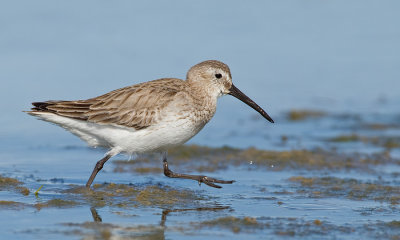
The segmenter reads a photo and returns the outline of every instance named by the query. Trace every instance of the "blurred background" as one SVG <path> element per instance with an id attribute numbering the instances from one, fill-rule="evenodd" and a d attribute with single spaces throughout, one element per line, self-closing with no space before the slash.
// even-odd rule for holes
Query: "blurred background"
<path id="1" fill-rule="evenodd" d="M 116 1 L 10 1 L 0 3 L 0 78 L 1 84 L 0 109 L 3 114 L 0 120 L 0 141 L 13 141 L 18 145 L 34 141 L 39 144 L 61 141 L 79 142 L 74 137 L 57 128 L 36 120 L 21 111 L 29 109 L 32 101 L 85 99 L 125 86 L 164 77 L 185 78 L 187 70 L 193 65 L 207 59 L 221 60 L 230 66 L 235 84 L 260 105 L 276 120 L 275 129 L 280 122 L 280 115 L 293 109 L 317 109 L 330 112 L 381 113 L 397 111 L 400 103 L 400 16 L 398 12 L 400 2 L 396 1 L 314 1 Z M 206 143 L 202 139 L 229 124 L 230 130 L 240 127 L 241 120 L 255 113 L 235 98 L 227 96 L 220 99 L 217 114 L 200 135 L 198 143 Z M 261 125 L 267 135 L 271 126 L 266 123 Z"/>
<path id="2" fill-rule="evenodd" d="M 200 1 L 172 0 L 168 1 L 92 0 L 84 1 L 16 0 L 0 2 L 0 208 L 0 231 L 5 239 L 164 239 L 238 239 L 283 238 L 293 236 L 297 239 L 399 239 L 400 189 L 400 0 L 273 1 L 206 0 Z M 238 180 L 234 184 L 215 189 L 189 181 L 164 177 L 158 157 L 146 156 L 131 161 L 124 155 L 117 156 L 107 163 L 95 181 L 97 188 L 93 192 L 82 189 L 95 163 L 106 151 L 87 148 L 85 143 L 59 127 L 36 119 L 22 111 L 29 110 L 33 101 L 87 99 L 126 86 L 165 77 L 184 78 L 190 66 L 209 59 L 221 60 L 230 66 L 235 85 L 266 110 L 276 123 L 270 124 L 252 109 L 231 96 L 220 97 L 216 115 L 200 133 L 190 140 L 188 144 L 195 144 L 170 151 L 170 167 L 177 171 Z M 237 148 L 220 148 L 225 145 Z"/>

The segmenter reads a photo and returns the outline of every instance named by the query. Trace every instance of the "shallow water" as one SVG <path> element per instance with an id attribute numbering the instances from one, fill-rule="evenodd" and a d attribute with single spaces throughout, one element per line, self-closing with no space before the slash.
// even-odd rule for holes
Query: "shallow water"
<path id="1" fill-rule="evenodd" d="M 0 8 L 3 36 L 0 41 L 4 53 L 0 55 L 0 77 L 2 85 L 0 109 L 4 115 L 0 119 L 0 228 L 2 239 L 205 239 L 275 239 L 291 237 L 297 239 L 400 239 L 400 115 L 399 74 L 400 38 L 398 2 L 351 1 L 319 2 L 277 2 L 255 1 L 251 4 L 233 1 L 205 2 L 192 4 L 182 1 L 155 4 L 124 1 L 112 4 L 106 1 L 56 3 L 49 1 L 32 3 L 27 1 L 23 4 L 10 2 Z M 55 126 L 34 119 L 20 111 L 29 109 L 29 103 L 38 100 L 87 98 L 124 86 L 161 77 L 183 77 L 191 65 L 209 58 L 224 60 L 231 67 L 235 84 L 267 111 L 277 123 L 271 125 L 245 105 L 228 96 L 220 99 L 217 113 L 208 125 L 184 147 L 171 150 L 169 157 L 170 166 L 174 171 L 206 174 L 237 182 L 216 189 L 188 180 L 171 179 L 164 176 L 158 155 L 140 156 L 129 162 L 127 156 L 119 155 L 108 162 L 96 178 L 93 192 L 83 188 L 96 161 L 104 155 L 104 149 L 88 149 L 80 140 Z"/>
<path id="2" fill-rule="evenodd" d="M 1 211 L 0 220 L 5 239 L 14 237 L 38 239 L 56 237 L 61 239 L 80 238 L 107 239 L 111 237 L 149 239 L 198 239 L 206 237 L 227 238 L 285 238 L 289 236 L 300 238 L 342 238 L 351 239 L 355 237 L 372 238 L 390 237 L 394 239 L 400 235 L 398 223 L 400 196 L 399 178 L 400 174 L 399 159 L 390 155 L 400 147 L 390 149 L 364 141 L 337 142 L 328 140 L 347 132 L 354 126 L 352 121 L 344 121 L 340 129 L 330 124 L 338 116 L 327 113 L 322 117 L 294 122 L 282 115 L 282 125 L 294 129 L 284 142 L 278 135 L 276 141 L 269 139 L 268 152 L 227 148 L 206 148 L 193 145 L 173 150 L 170 155 L 170 168 L 186 172 L 196 172 L 204 170 L 203 174 L 237 180 L 234 184 L 215 189 L 188 180 L 170 179 L 163 176 L 158 155 L 139 156 L 133 161 L 122 155 L 109 162 L 96 178 L 94 192 L 86 192 L 83 187 L 96 160 L 101 157 L 102 151 L 85 148 L 78 141 L 76 145 L 49 144 L 44 147 L 33 143 L 16 147 L 15 151 L 5 151 L 8 146 L 2 146 L 1 176 L 19 179 L 20 185 L 29 189 L 29 195 L 25 195 L 11 185 L 0 187 Z M 370 134 L 371 129 L 359 128 L 356 133 L 361 136 L 386 136 L 386 130 L 375 130 L 375 134 Z M 386 125 L 396 129 L 395 122 L 390 122 L 391 117 L 376 116 L 373 120 L 386 119 Z M 243 125 L 256 127 L 260 120 L 249 118 Z M 294 154 L 297 147 L 310 150 L 305 156 Z M 368 124 L 365 115 L 357 115 L 359 126 Z M 251 136 L 261 141 L 263 134 Z M 310 125 L 318 126 L 314 133 Z M 307 135 L 300 129 L 310 129 Z M 38 195 L 33 194 L 42 185 Z M 247 137 L 242 132 L 236 136 Z"/>

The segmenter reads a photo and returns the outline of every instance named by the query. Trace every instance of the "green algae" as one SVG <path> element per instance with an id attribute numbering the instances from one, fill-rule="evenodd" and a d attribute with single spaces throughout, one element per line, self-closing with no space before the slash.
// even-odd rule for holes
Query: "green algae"
<path id="1" fill-rule="evenodd" d="M 119 197 L 131 197 L 133 196 L 139 191 L 135 186 L 131 185 L 111 183 L 106 183 L 102 184 L 94 184 L 93 187 L 94 191 L 89 191 L 89 193 L 93 195 L 97 195 L 100 191 L 104 196 Z"/>
<path id="2" fill-rule="evenodd" d="M 68 208 L 75 207 L 80 204 L 77 201 L 60 199 L 56 198 L 57 199 L 52 199 L 45 202 L 42 202 L 34 204 L 34 207 L 39 210 L 43 208 Z"/>
<path id="3" fill-rule="evenodd" d="M 329 141 L 334 142 L 350 142 L 363 141 L 363 138 L 355 134 L 350 134 L 352 135 L 340 135 L 329 139 Z"/>
<path id="4" fill-rule="evenodd" d="M 138 173 L 144 174 L 151 173 L 161 173 L 163 171 L 161 167 L 138 167 L 140 168 L 135 168 L 134 171 Z"/>
<path id="5" fill-rule="evenodd" d="M 314 220 L 305 220 L 297 218 L 267 218 L 266 221 L 271 227 L 272 230 L 275 235 L 283 237 L 320 237 L 335 234 L 347 234 L 351 233 L 355 231 L 353 227 L 336 225 L 316 219 Z"/>
<path id="6" fill-rule="evenodd" d="M 70 223 L 63 223 L 62 225 L 73 229 L 65 232 L 66 235 L 76 235 L 86 239 L 109 239 L 113 238 L 146 239 L 165 239 L 167 233 L 182 233 L 186 236 L 203 236 L 203 238 L 210 238 L 210 229 L 219 236 L 233 236 L 229 234 L 230 232 L 245 239 L 246 234 L 261 234 L 260 237 L 267 235 L 271 237 L 282 238 L 290 237 L 301 238 L 323 239 L 327 236 L 333 236 L 350 237 L 382 239 L 398 239 L 398 221 L 384 222 L 379 222 L 365 224 L 343 225 L 336 225 L 329 222 L 318 219 L 305 220 L 301 218 L 285 217 L 260 217 L 256 218 L 249 216 L 240 217 L 234 216 L 225 216 L 206 221 L 192 222 L 187 223 L 183 222 L 178 226 L 171 226 L 165 227 L 162 221 L 159 225 L 150 224 L 146 225 L 120 225 L 108 223 L 96 222 Z"/>
<path id="7" fill-rule="evenodd" d="M 21 184 L 23 183 L 18 180 L 14 178 L 5 177 L 1 175 L 0 176 L 0 189 L 2 189 L 6 188 L 10 186 L 17 186 Z"/>
<path id="8" fill-rule="evenodd" d="M 29 195 L 30 191 L 28 188 L 21 186 L 19 186 L 15 188 L 21 193 L 21 194 L 25 196 Z"/>
<path id="9" fill-rule="evenodd" d="M 212 172 L 226 169 L 233 166 L 247 166 L 251 165 L 259 167 L 263 167 L 269 170 L 278 171 L 293 169 L 321 170 L 325 169 L 336 170 L 345 170 L 354 169 L 358 171 L 375 171 L 375 165 L 392 164 L 399 164 L 396 160 L 391 158 L 386 152 L 371 155 L 353 154 L 346 154 L 321 149 L 307 150 L 274 151 L 262 150 L 254 148 L 243 149 L 229 148 L 231 147 L 214 148 L 195 145 L 186 145 L 171 149 L 168 156 L 170 166 L 174 171 L 197 172 Z M 155 159 L 150 162 L 141 162 L 141 158 L 136 161 L 123 161 L 113 162 L 115 172 L 129 172 L 145 174 L 158 173 L 162 172 L 161 160 Z"/>
<path id="10" fill-rule="evenodd" d="M 306 194 L 311 197 L 315 197 L 319 198 L 324 197 L 345 197 L 354 200 L 371 200 L 390 203 L 388 204 L 396 205 L 400 203 L 400 186 L 393 186 L 378 182 L 365 182 L 355 179 L 344 179 L 333 177 L 311 177 L 295 176 L 288 179 L 288 181 L 301 185 L 300 186 L 296 193 Z"/>
<path id="11" fill-rule="evenodd" d="M 56 198 L 57 199 L 52 199 L 44 202 L 40 202 L 32 204 L 23 203 L 19 202 L 13 201 L 0 200 L 0 209 L 4 209 L 21 210 L 27 208 L 35 208 L 36 210 L 40 210 L 43 208 L 69 208 L 76 207 L 80 203 L 76 201 L 60 199 Z"/>
<path id="12" fill-rule="evenodd" d="M 227 216 L 211 220 L 190 224 L 196 229 L 213 229 L 217 228 L 229 231 L 236 234 L 262 232 L 263 234 L 274 235 L 278 237 L 298 237 L 325 236 L 328 234 L 336 234 L 334 233 L 346 234 L 353 233 L 355 229 L 348 226 L 340 226 L 316 219 L 307 221 L 300 218 L 264 217 L 256 218 L 247 216 L 243 217 Z"/>
<path id="13" fill-rule="evenodd" d="M 156 173 L 160 173 L 163 171 L 162 166 L 158 167 L 150 167 L 152 166 L 146 167 L 136 167 L 135 165 L 131 166 L 129 165 L 118 163 L 114 163 L 115 165 L 113 172 L 122 173 L 126 172 L 130 172 L 142 174 Z"/>
<path id="14" fill-rule="evenodd" d="M 302 150 L 282 151 L 281 152 L 275 151 L 271 151 L 261 150 L 253 148 L 249 148 L 242 151 L 238 154 L 238 159 L 242 159 L 246 162 L 250 161 L 254 164 L 260 166 L 268 166 L 266 167 L 274 166 L 273 171 L 282 170 L 286 168 L 293 168 L 304 167 L 310 169 L 331 168 L 335 168 L 334 164 L 341 164 L 337 161 L 331 161 L 332 155 L 326 152 L 320 151 L 316 151 L 314 152 L 306 150 Z"/>
<path id="15" fill-rule="evenodd" d="M 361 142 L 365 144 L 370 144 L 376 146 L 382 147 L 386 149 L 400 148 L 400 137 L 377 136 L 362 136 L 355 134 L 351 134 L 349 135 L 341 135 L 331 138 L 328 139 L 328 141 L 333 142 L 339 143 L 354 142 Z"/>
<path id="16" fill-rule="evenodd" d="M 266 225 L 262 223 L 258 222 L 256 218 L 245 216 L 247 217 L 242 217 L 226 216 L 228 217 L 223 217 L 208 221 L 204 221 L 199 223 L 192 223 L 194 224 L 201 228 L 221 228 L 229 230 L 234 233 L 239 233 L 243 231 L 248 232 L 253 231 L 258 229 L 262 229 L 266 227 Z"/>
<path id="17" fill-rule="evenodd" d="M 38 210 L 40 210 L 43 208 L 70 208 L 75 207 L 80 204 L 79 203 L 79 202 L 71 200 L 68 200 L 56 198 L 57 199 L 52 199 L 44 202 L 40 202 L 32 204 L 23 203 L 14 201 L 2 200 L 0 200 L 0 209 L 5 209 L 20 210 L 26 208 L 34 208 Z"/>
<path id="18" fill-rule="evenodd" d="M 23 182 L 19 181 L 18 179 L 6 177 L 0 175 L 0 191 L 8 190 L 9 191 L 14 191 L 19 193 L 25 196 L 29 195 L 30 192 L 29 189 L 20 185 L 23 185 Z"/>
<path id="19" fill-rule="evenodd" d="M 368 232 L 370 236 L 372 236 L 376 239 L 385 239 L 396 240 L 400 239 L 400 221 L 396 220 L 392 220 L 394 221 L 390 221 L 386 222 L 380 221 L 374 224 L 367 224 L 362 227 L 364 227 L 363 232 Z"/>
<path id="20" fill-rule="evenodd" d="M 382 146 L 387 149 L 400 148 L 400 138 L 389 138 L 385 140 L 381 143 Z"/>
<path id="21" fill-rule="evenodd" d="M 180 168 L 183 164 L 183 167 L 188 168 L 192 171 L 194 170 L 200 172 L 211 172 L 227 168 L 229 163 L 229 159 L 242 150 L 228 147 L 215 148 L 196 145 L 185 145 L 183 146 L 174 147 L 168 150 L 168 159 L 171 168 L 175 168 L 178 163 Z M 142 156 L 133 161 L 125 161 L 123 160 L 113 161 L 114 167 L 114 172 L 129 172 L 145 174 L 148 173 L 162 173 L 163 169 L 160 157 L 154 154 L 143 154 Z M 196 159 L 201 159 L 201 161 L 196 161 Z M 152 162 L 148 160 L 152 158 Z M 198 162 L 195 164 L 192 162 Z"/>
<path id="22" fill-rule="evenodd" d="M 327 115 L 326 112 L 321 111 L 309 110 L 292 110 L 287 113 L 287 119 L 291 121 L 300 121 L 312 118 L 319 118 L 323 117 Z"/>
<path id="23" fill-rule="evenodd" d="M 0 200 L 0 209 L 5 209 L 20 210 L 24 208 L 26 204 L 19 202 L 12 201 Z"/>
<path id="24" fill-rule="evenodd" d="M 169 149 L 168 152 L 169 156 L 171 156 L 175 159 L 180 160 L 189 160 L 193 158 L 207 156 L 213 156 L 226 155 L 226 153 L 230 153 L 231 154 L 236 153 L 241 150 L 238 149 L 226 146 L 221 147 L 217 148 L 203 146 L 195 145 L 181 145 L 183 146 L 179 146 Z"/>
<path id="25" fill-rule="evenodd" d="M 101 239 L 105 240 L 114 239 L 127 239 L 150 240 L 154 240 L 165 239 L 165 228 L 159 226 L 149 225 L 125 226 L 114 224 L 98 222 L 85 222 L 81 223 L 66 223 L 62 224 L 63 226 L 73 228 L 73 230 L 65 231 L 65 235 L 74 235 L 79 236 L 83 239 Z"/>
<path id="26" fill-rule="evenodd" d="M 375 130 L 384 130 L 395 127 L 394 125 L 379 123 L 370 123 L 369 124 L 365 124 L 362 126 L 366 129 Z"/>
<path id="27" fill-rule="evenodd" d="M 135 200 L 142 205 L 153 205 L 162 206 L 186 203 L 189 203 L 196 200 L 201 200 L 202 198 L 198 196 L 198 195 L 191 191 L 185 190 L 179 190 L 168 187 L 151 186 L 147 186 L 146 188 L 139 192 Z"/>
<path id="28" fill-rule="evenodd" d="M 73 199 L 82 203 L 95 207 L 113 206 L 121 208 L 128 208 L 142 206 L 156 206 L 165 207 L 176 204 L 185 205 L 194 205 L 199 201 L 205 199 L 202 195 L 194 191 L 182 189 L 177 189 L 167 186 L 159 185 L 139 186 L 141 185 L 125 184 L 106 183 L 102 184 L 93 184 L 93 190 L 78 186 L 74 186 L 63 192 L 73 194 Z"/>
<path id="29" fill-rule="evenodd" d="M 371 123 L 366 123 L 362 125 L 363 130 L 364 129 L 371 130 L 381 131 L 384 130 L 400 128 L 400 125 L 397 123 L 386 123 L 375 122 Z"/>
<path id="30" fill-rule="evenodd" d="M 396 163 L 395 159 L 388 158 L 383 154 L 368 155 L 354 154 L 341 154 L 334 151 L 329 151 L 318 149 L 312 151 L 308 150 L 275 151 L 269 151 L 252 148 L 249 148 L 238 153 L 234 161 L 235 165 L 245 162 L 250 162 L 254 165 L 268 167 L 269 170 L 276 170 L 274 171 L 289 169 L 296 169 L 319 170 L 327 169 L 334 170 L 345 170 L 352 169 L 368 171 L 373 171 L 375 167 L 373 165 L 392 163 Z"/>
<path id="31" fill-rule="evenodd" d="M 93 184 L 92 189 L 89 189 L 83 186 L 71 186 L 71 188 L 64 191 L 64 193 L 72 194 L 73 199 L 82 203 L 83 204 L 88 204 L 93 207 L 117 206 L 123 208 L 127 207 L 132 205 L 132 199 L 139 191 L 136 187 L 130 184 L 127 185 L 125 184 L 105 183 L 103 184 Z"/>
<path id="32" fill-rule="evenodd" d="M 387 226 L 392 228 L 396 228 L 400 229 L 400 221 L 399 221 L 393 220 L 395 221 L 391 221 L 384 224 L 387 225 Z"/>

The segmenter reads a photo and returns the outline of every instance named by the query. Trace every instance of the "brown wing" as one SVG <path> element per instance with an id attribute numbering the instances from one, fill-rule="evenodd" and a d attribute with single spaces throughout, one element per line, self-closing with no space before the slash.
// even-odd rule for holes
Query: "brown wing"
<path id="1" fill-rule="evenodd" d="M 106 124 L 115 124 L 128 127 L 132 127 L 136 129 L 142 129 L 157 123 L 162 117 L 162 110 L 167 104 L 171 102 L 176 94 L 184 88 L 185 81 L 178 79 L 162 79 L 122 88 L 94 98 L 86 100 L 70 101 L 58 101 L 36 102 L 32 103 L 33 105 L 32 112 L 51 112 L 61 116 L 97 123 Z"/>

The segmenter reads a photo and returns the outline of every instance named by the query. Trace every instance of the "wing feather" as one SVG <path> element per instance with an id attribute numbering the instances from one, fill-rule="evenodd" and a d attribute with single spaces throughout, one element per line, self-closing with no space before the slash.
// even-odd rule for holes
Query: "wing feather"
<path id="1" fill-rule="evenodd" d="M 55 101 L 37 102 L 33 103 L 32 112 L 44 111 L 54 113 L 58 115 L 91 122 L 103 124 L 114 124 L 127 127 L 132 127 L 136 129 L 143 129 L 159 122 L 162 118 L 163 113 L 162 111 L 174 98 L 178 92 L 182 91 L 185 87 L 186 82 L 179 79 L 161 79 L 115 90 L 100 96 L 86 100 L 70 101 Z"/>

